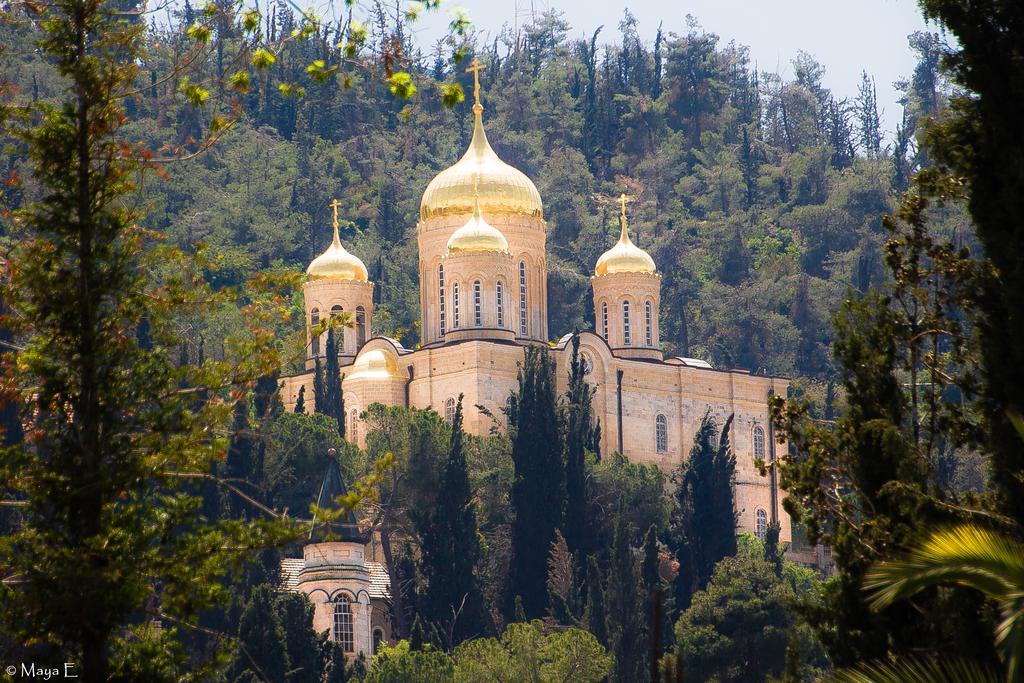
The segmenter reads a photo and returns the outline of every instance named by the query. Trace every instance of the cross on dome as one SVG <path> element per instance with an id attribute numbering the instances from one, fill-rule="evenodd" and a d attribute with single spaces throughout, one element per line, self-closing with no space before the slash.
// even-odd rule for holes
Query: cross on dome
<path id="1" fill-rule="evenodd" d="M 333 226 L 336 232 L 339 227 L 338 209 L 340 205 L 340 203 L 337 199 L 333 199 L 330 205 L 333 211 Z"/>
<path id="2" fill-rule="evenodd" d="M 486 68 L 475 56 L 466 70 L 466 73 L 472 72 L 474 77 L 474 90 L 475 106 L 481 106 L 480 94 L 479 71 L 480 71 Z"/>

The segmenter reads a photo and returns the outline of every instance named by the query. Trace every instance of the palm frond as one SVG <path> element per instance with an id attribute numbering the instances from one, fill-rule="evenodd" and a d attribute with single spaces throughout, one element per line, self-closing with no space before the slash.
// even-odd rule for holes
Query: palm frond
<path id="1" fill-rule="evenodd" d="M 1024 549 L 1013 539 L 973 525 L 962 525 L 934 532 L 906 557 L 900 560 L 880 563 L 869 571 L 864 582 L 864 588 L 871 593 L 870 602 L 873 608 L 881 609 L 898 600 L 908 598 L 926 588 L 941 584 L 953 584 L 974 588 L 1003 603 L 1018 597 L 1024 582 Z"/>
<path id="2" fill-rule="evenodd" d="M 1004 680 L 998 673 L 972 660 L 939 658 L 931 659 L 918 658 L 865 664 L 854 668 L 839 670 L 827 679 L 833 683 L 995 683 Z"/>

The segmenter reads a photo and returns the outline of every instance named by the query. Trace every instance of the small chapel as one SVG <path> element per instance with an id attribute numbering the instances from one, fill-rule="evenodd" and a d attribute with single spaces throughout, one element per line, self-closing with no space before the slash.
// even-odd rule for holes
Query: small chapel
<path id="1" fill-rule="evenodd" d="M 281 398 L 291 410 L 301 390 L 312 396 L 315 362 L 324 359 L 326 336 L 312 333 L 324 317 L 350 313 L 353 324 L 342 329 L 339 352 L 347 416 L 346 438 L 363 447 L 366 435 L 359 416 L 371 404 L 433 409 L 451 421 L 459 393 L 464 395 L 464 430 L 486 436 L 517 385 L 517 371 L 527 345 L 544 344 L 554 356 L 559 393 L 565 392 L 571 358 L 571 333 L 552 337 L 547 322 L 546 229 L 542 199 L 534 183 L 523 173 L 500 159 L 487 141 L 477 79 L 472 138 L 462 158 L 431 180 L 422 196 L 417 226 L 422 344 L 413 350 L 386 336 L 373 336 L 374 285 L 363 262 L 341 244 L 336 202 L 332 244 L 309 264 L 303 290 L 307 337 L 305 372 L 281 379 Z M 782 508 L 773 467 L 765 477 L 755 469 L 755 458 L 773 462 L 777 453 L 766 403 L 772 394 L 786 395 L 788 379 L 717 367 L 699 359 L 664 356 L 659 334 L 661 276 L 652 257 L 630 239 L 626 201 L 622 196 L 619 239 L 596 261 L 591 279 L 595 330 L 581 332 L 579 345 L 588 381 L 596 390 L 592 407 L 601 424 L 601 456 L 619 452 L 631 461 L 654 464 L 670 472 L 687 456 L 702 419 L 708 411 L 720 426 L 733 415 L 731 441 L 736 454 L 735 500 L 738 529 L 763 537 L 770 522 L 779 522 L 781 543 L 792 540 L 791 520 Z M 372 655 L 377 643 L 390 637 L 386 618 L 387 574 L 380 564 L 368 560 L 371 545 L 352 520 L 332 532 L 333 542 L 318 542 L 314 533 L 303 555 L 284 568 L 287 587 L 307 593 L 316 605 L 316 627 L 329 630 L 351 655 Z M 327 470 L 320 498 L 338 489 L 336 468 Z"/>

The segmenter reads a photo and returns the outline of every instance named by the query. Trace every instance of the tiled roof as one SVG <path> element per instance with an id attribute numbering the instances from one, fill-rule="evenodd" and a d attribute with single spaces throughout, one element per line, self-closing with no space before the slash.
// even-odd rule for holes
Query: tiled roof
<path id="1" fill-rule="evenodd" d="M 383 564 L 377 562 L 367 561 L 365 562 L 370 574 L 370 586 L 369 591 L 371 598 L 390 599 L 390 578 Z"/>
<path id="2" fill-rule="evenodd" d="M 282 590 L 295 591 L 297 587 L 299 574 L 304 567 L 304 559 L 300 558 L 283 558 L 280 565 L 281 585 Z"/>
<path id="3" fill-rule="evenodd" d="M 390 578 L 383 564 L 366 560 L 365 564 L 369 572 L 369 594 L 371 598 L 390 599 Z M 293 591 L 297 590 L 299 575 L 304 568 L 304 558 L 282 558 L 280 565 L 281 586 L 283 590 Z"/>

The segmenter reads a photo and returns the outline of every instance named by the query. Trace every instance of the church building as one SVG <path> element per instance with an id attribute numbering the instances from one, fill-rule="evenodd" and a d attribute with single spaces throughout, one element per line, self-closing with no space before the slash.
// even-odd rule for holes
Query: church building
<path id="1" fill-rule="evenodd" d="M 352 313 L 353 326 L 343 328 L 340 350 L 349 439 L 364 446 L 365 433 L 359 414 L 373 403 L 414 408 L 431 408 L 451 420 L 458 394 L 464 394 L 464 427 L 470 434 L 487 435 L 511 392 L 517 388 L 517 370 L 527 344 L 548 345 L 555 361 L 559 394 L 565 391 L 572 352 L 569 333 L 552 343 L 547 319 L 546 232 L 542 200 L 534 183 L 523 173 L 502 161 L 488 143 L 477 83 L 472 140 L 461 159 L 430 181 L 422 197 L 417 231 L 422 335 L 422 345 L 408 350 L 392 338 L 373 335 L 373 287 L 363 262 L 341 245 L 336 203 L 333 240 L 328 249 L 309 264 L 303 291 L 308 340 L 305 372 L 282 379 L 281 396 L 288 408 L 293 407 L 301 387 L 312 397 L 314 361 L 325 358 L 326 336 L 309 334 L 325 316 Z M 702 419 L 709 410 L 719 426 L 734 415 L 730 439 L 736 454 L 735 499 L 738 529 L 763 537 L 769 522 L 779 521 L 781 542 L 791 541 L 790 519 L 782 508 L 774 476 L 760 476 L 753 463 L 756 457 L 772 462 L 776 452 L 767 406 L 769 395 L 787 393 L 787 379 L 753 374 L 745 370 L 715 368 L 702 360 L 663 356 L 659 333 L 661 276 L 651 256 L 631 242 L 625 200 L 622 196 L 619 240 L 597 260 L 591 280 L 596 330 L 579 333 L 588 382 L 596 389 L 593 405 L 601 424 L 601 455 L 619 452 L 631 461 L 654 464 L 669 472 L 687 457 Z M 337 552 L 317 549 L 316 557 L 332 558 Z M 364 600 L 354 593 L 356 615 Z M 360 624 L 358 638 L 369 638 Z M 491 415 L 474 408 L 483 405 Z"/>

